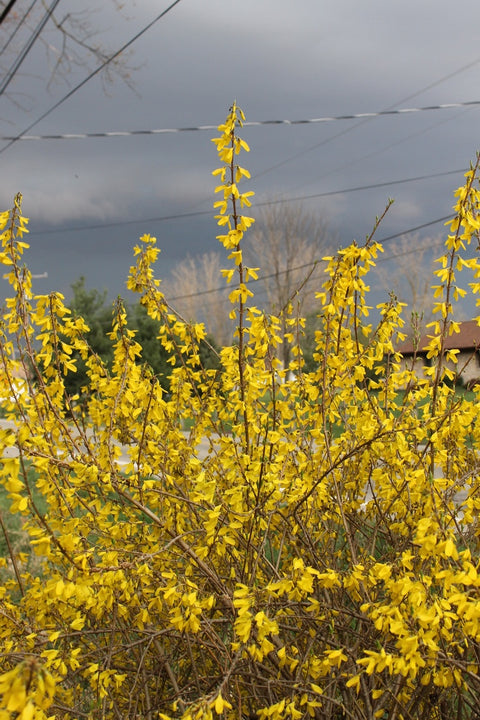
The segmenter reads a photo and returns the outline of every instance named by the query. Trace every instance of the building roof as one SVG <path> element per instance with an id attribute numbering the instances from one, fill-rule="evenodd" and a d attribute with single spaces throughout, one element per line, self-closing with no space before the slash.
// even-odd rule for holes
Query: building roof
<path id="1" fill-rule="evenodd" d="M 445 343 L 445 350 L 456 349 L 462 351 L 473 351 L 480 347 L 480 328 L 476 320 L 470 320 L 459 323 L 460 331 L 447 337 Z M 412 355 L 416 352 L 420 355 L 424 353 L 430 339 L 426 333 L 420 337 L 419 342 L 414 345 L 411 339 L 401 344 L 397 349 L 402 355 L 407 356 Z"/>

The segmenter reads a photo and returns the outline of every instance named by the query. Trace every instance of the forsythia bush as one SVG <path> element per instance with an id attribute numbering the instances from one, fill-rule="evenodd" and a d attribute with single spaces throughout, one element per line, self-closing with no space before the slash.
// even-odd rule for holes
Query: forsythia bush
<path id="1" fill-rule="evenodd" d="M 279 368 L 275 352 L 281 342 L 280 320 L 256 309 L 250 283 L 259 269 L 244 266 L 241 239 L 254 220 L 243 213 L 253 193 L 238 189 L 249 173 L 238 164 L 238 154 L 249 147 L 236 133 L 244 114 L 234 105 L 215 142 L 219 156 L 217 218 L 231 265 L 223 273 L 232 284 L 231 311 L 238 329 L 233 345 L 220 351 L 221 371 L 201 368 L 198 346 L 206 334 L 202 326 L 183 323 L 167 303 L 152 269 L 159 251 L 152 237 L 142 236 L 128 282 L 151 317 L 161 321 L 160 341 L 173 359 L 169 394 L 145 364 L 120 302 L 115 307 L 110 339 L 115 350 L 110 371 L 85 343 L 86 324 L 67 310 L 60 294 L 33 296 L 30 273 L 21 266 L 26 228 L 18 195 L 13 210 L 0 215 L 3 264 L 13 290 L 2 318 L 0 356 L 3 405 L 11 424 L 0 431 L 1 480 L 4 490 L 0 521 L 6 556 L 0 559 L 0 720 L 109 718 L 208 720 L 212 718 L 398 720 L 475 717 L 480 703 L 480 604 L 479 527 L 480 397 L 469 400 L 451 387 L 453 352 L 445 349 L 446 338 L 459 330 L 454 317 L 458 272 L 467 267 L 474 275 L 470 293 L 480 291 L 480 261 L 470 252 L 480 227 L 476 166 L 465 176 L 435 282 L 435 322 L 431 324 L 426 379 L 402 363 L 396 348 L 404 336 L 401 304 L 393 298 L 381 306 L 379 324 L 369 323 L 367 275 L 382 247 L 371 236 L 362 247 L 354 243 L 326 261 L 325 284 L 317 290 L 321 330 L 316 333 L 316 371 L 304 373 L 300 345 L 303 320 L 284 307 L 294 359 L 290 368 Z M 75 371 L 74 350 L 88 366 L 87 401 L 65 394 L 65 376 Z M 23 546 L 12 533 L 11 515 L 19 520 Z M 26 370 L 25 393 L 17 381 L 19 367 Z M 206 457 L 198 453 L 199 441 L 209 443 Z"/>

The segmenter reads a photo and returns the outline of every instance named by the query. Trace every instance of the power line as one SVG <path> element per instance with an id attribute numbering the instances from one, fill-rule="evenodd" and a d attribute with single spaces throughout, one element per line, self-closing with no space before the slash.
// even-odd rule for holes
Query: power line
<path id="1" fill-rule="evenodd" d="M 0 149 L 0 154 L 4 152 L 13 144 L 24 137 L 32 128 L 49 115 L 77 92 L 81 88 L 130 46 L 179 3 L 182 0 L 175 0 L 170 5 L 127 42 L 118 49 L 115 53 L 110 56 L 85 78 L 58 101 L 21 132 L 17 135 L 9 139 L 7 145 Z"/>
<path id="2" fill-rule="evenodd" d="M 386 242 L 411 233 L 423 228 L 437 224 L 451 219 L 452 215 L 448 215 L 428 222 L 398 233 L 390 235 L 378 241 L 381 245 Z M 173 302 L 184 299 L 188 299 L 207 295 L 227 290 L 232 290 L 238 288 L 240 284 L 233 284 L 228 286 L 224 285 L 211 289 L 201 291 L 194 293 L 169 298 L 169 302 Z M 319 259 L 306 263 L 281 271 L 261 276 L 255 279 L 250 280 L 250 283 L 256 283 L 290 272 L 307 269 L 319 264 L 322 259 Z M 402 256 L 402 254 L 397 254 L 388 259 L 393 259 Z"/>
<path id="3" fill-rule="evenodd" d="M 346 194 L 355 192 L 408 183 L 428 179 L 446 176 L 465 172 L 465 167 L 453 170 L 406 178 L 365 185 L 289 198 L 283 198 L 265 201 L 256 203 L 256 207 L 261 207 L 290 202 L 296 202 L 341 194 Z M 89 230 L 106 229 L 114 227 L 135 225 L 147 223 L 161 222 L 188 218 L 193 217 L 212 215 L 213 210 L 206 210 L 204 211 L 196 211 L 146 218 L 140 218 L 136 220 L 120 221 L 115 221 L 108 223 L 102 223 L 62 228 L 37 231 L 32 231 L 30 235 L 55 234 Z"/>
<path id="4" fill-rule="evenodd" d="M 154 222 L 160 222 L 200 216 L 212 215 L 212 210 L 198 211 L 174 214 L 150 218 L 140 218 L 136 220 L 120 221 L 114 221 L 107 223 L 102 223 L 68 227 L 64 228 L 55 228 L 37 231 L 31 231 L 29 235 L 59 234 L 62 233 L 90 230 L 105 229 L 123 226 L 130 226 Z"/>
<path id="5" fill-rule="evenodd" d="M 0 57 L 4 53 L 7 48 L 14 38 L 16 34 L 19 30 L 23 24 L 33 8 L 35 4 L 36 0 L 32 0 L 31 4 L 24 14 L 14 31 L 11 33 L 3 47 L 0 50 Z"/>
<path id="6" fill-rule="evenodd" d="M 362 127 L 363 125 L 372 121 L 373 117 L 367 117 L 356 123 L 312 145 L 308 146 L 302 150 L 279 161 L 261 171 L 256 173 L 252 178 L 257 179 L 307 154 L 311 154 L 315 150 L 326 145 L 339 138 Z M 390 111 L 431 89 L 472 67 L 480 62 L 480 56 L 472 61 L 443 76 L 414 92 L 396 101 L 394 104 L 384 108 L 384 111 Z M 323 179 L 337 170 L 321 175 L 318 179 Z M 202 205 L 203 201 L 194 206 L 194 208 Z M 383 152 L 391 146 L 387 147 L 378 152 Z M 348 163 L 347 167 L 353 163 Z"/>
<path id="7" fill-rule="evenodd" d="M 364 125 L 372 121 L 373 117 L 367 117 L 356 123 L 312 145 L 308 146 L 302 150 L 279 161 L 261 171 L 254 174 L 252 178 L 257 179 L 307 154 L 311 154 L 315 150 L 326 145 L 335 140 L 358 129 Z M 393 104 L 383 109 L 387 111 L 393 110 L 399 106 L 437 86 L 457 75 L 474 66 L 480 62 L 480 56 L 440 78 L 398 100 Z M 322 175 L 318 179 L 323 179 L 338 170 L 334 170 Z M 204 201 L 202 201 L 193 206 L 192 210 L 202 205 Z M 391 147 L 388 146 L 377 152 L 383 152 Z M 348 167 L 354 163 L 349 163 L 344 167 Z"/>
<path id="8" fill-rule="evenodd" d="M 421 89 L 405 97 L 393 106 L 394 107 L 399 104 L 410 100 L 419 95 L 424 93 L 433 88 L 471 68 L 478 64 L 480 61 L 480 57 L 478 57 L 464 65 L 434 81 Z"/>
<path id="9" fill-rule="evenodd" d="M 404 231 L 382 238 L 379 242 L 383 243 L 411 233 L 425 228 L 441 222 L 445 222 L 451 219 L 453 215 L 449 214 L 451 215 L 444 216 L 435 220 L 427 222 Z"/>
<path id="10" fill-rule="evenodd" d="M 364 118 L 360 122 L 305 148 L 302 150 L 279 161 L 256 175 L 256 178 L 261 177 L 283 166 L 300 157 L 328 144 L 329 143 L 351 132 L 355 131 L 366 123 L 370 122 L 375 115 Z M 388 107 L 384 109 L 384 112 L 392 111 L 400 105 L 422 94 L 470 68 L 474 66 L 480 62 L 480 56 L 474 60 L 462 66 L 422 88 L 404 97 Z"/>
<path id="11" fill-rule="evenodd" d="M 17 0 L 10 0 L 2 12 L 0 16 L 0 24 L 2 24 L 15 4 Z"/>
<path id="12" fill-rule="evenodd" d="M 418 252 L 418 247 L 411 248 L 412 249 L 390 255 L 379 257 L 376 260 L 376 265 L 382 262 L 386 262 L 407 256 Z M 430 244 L 430 248 L 434 248 L 436 246 L 444 243 L 444 238 L 441 237 L 436 239 Z M 403 232 L 402 235 L 406 235 Z M 451 217 L 449 215 L 449 220 Z M 414 232 L 413 230 L 410 232 Z"/>
<path id="13" fill-rule="evenodd" d="M 174 302 L 178 300 L 195 298 L 196 297 L 216 293 L 222 291 L 230 291 L 239 287 L 239 284 L 231 284 L 233 285 L 219 287 L 209 290 L 191 294 L 178 296 L 172 298 L 168 297 L 168 302 Z M 264 275 L 249 282 L 260 282 L 269 279 L 274 276 L 281 275 L 298 270 L 306 270 L 316 264 L 320 264 L 321 260 L 317 260 L 307 263 L 273 274 Z M 383 243 L 401 236 L 406 236 L 425 226 L 436 224 L 447 219 L 451 219 L 451 215 L 446 218 L 440 218 L 436 220 L 400 233 L 383 238 L 379 243 Z M 376 266 L 380 263 L 394 260 L 418 252 L 417 248 L 386 256 L 381 256 L 376 259 Z M 267 292 L 267 288 L 254 290 L 256 299 Z M 441 238 L 430 243 L 432 248 L 443 243 L 445 241 Z M 202 303 L 202 309 L 217 301 L 213 299 L 206 303 Z"/>
<path id="14" fill-rule="evenodd" d="M 350 160 L 342 165 L 337 166 L 319 176 L 318 180 L 323 180 L 332 175 L 340 172 L 363 161 L 382 154 L 390 149 L 409 141 L 413 138 L 420 136 L 441 125 L 449 122 L 470 110 L 467 109 L 449 116 L 438 122 L 433 123 L 427 127 L 416 131 L 387 144 L 359 157 Z M 299 190 L 310 182 L 297 185 L 293 190 Z"/>
<path id="15" fill-rule="evenodd" d="M 105 138 L 154 135 L 217 130 L 218 125 L 204 125 L 184 127 L 148 129 L 123 131 L 111 131 L 87 133 L 76 133 L 33 135 L 24 134 L 54 110 L 75 92 L 117 55 L 120 51 L 101 66 L 60 101 L 28 127 L 24 132 L 15 136 L 1 136 L 0 140 L 9 141 L 11 144 L 19 140 L 72 140 L 92 138 Z M 455 103 L 447 103 L 422 107 L 396 109 L 354 114 L 303 119 L 286 119 L 251 121 L 242 122 L 244 127 L 315 124 L 356 119 L 380 117 L 415 113 L 476 106 L 480 105 L 480 100 Z M 0 152 L 4 151 L 10 145 L 6 145 Z M 176 0 L 175 4 L 181 0 Z"/>
<path id="16" fill-rule="evenodd" d="M 388 181 L 353 187 L 342 190 L 326 191 L 325 192 L 293 197 L 294 198 L 279 199 L 261 203 L 257 203 L 257 206 L 277 204 L 284 202 L 292 202 L 312 199 L 340 194 L 345 194 L 364 190 L 375 189 L 392 185 L 403 184 L 416 181 L 466 172 L 464 167 L 459 169 L 408 178 L 391 181 Z"/>
<path id="17" fill-rule="evenodd" d="M 53 0 L 52 4 L 46 11 L 44 15 L 39 22 L 32 35 L 21 52 L 8 71 L 0 86 L 0 95 L 2 95 L 12 80 L 28 54 L 46 24 L 47 23 L 60 0 Z"/>

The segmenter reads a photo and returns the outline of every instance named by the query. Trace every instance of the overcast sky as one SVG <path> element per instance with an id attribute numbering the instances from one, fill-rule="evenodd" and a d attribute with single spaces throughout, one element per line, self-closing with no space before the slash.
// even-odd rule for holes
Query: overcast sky
<path id="1" fill-rule="evenodd" d="M 130 87 L 118 76 L 107 86 L 99 73 L 26 134 L 34 135 L 146 130 L 221 124 L 234 98 L 251 121 L 300 120 L 480 100 L 479 0 L 363 0 L 183 0 L 131 45 L 126 62 L 131 71 Z M 2 175 L 0 207 L 8 209 L 16 192 L 24 194 L 24 212 L 30 217 L 31 249 L 26 259 L 33 273 L 48 272 L 48 279 L 36 280 L 38 292 L 60 290 L 68 296 L 71 282 L 83 274 L 89 287 L 106 288 L 111 296 L 124 291 L 133 245 L 145 231 L 157 236 L 162 252 L 157 274 L 165 277 L 173 265 L 187 255 L 217 249 L 212 208 L 214 181 L 210 173 L 217 165 L 211 130 L 170 134 L 65 140 L 20 140 L 1 152 L 8 142 L 0 141 Z M 451 213 L 454 192 L 479 148 L 480 105 L 312 124 L 245 127 L 242 133 L 252 149 L 242 162 L 251 171 L 256 203 L 281 195 L 287 198 L 318 196 L 303 201 L 304 208 L 328 220 L 343 245 L 367 235 L 391 196 L 396 200 L 378 234 L 379 239 L 437 220 Z M 49 22 L 0 98 L 0 135 L 16 137 L 86 77 L 97 66 L 85 50 L 75 50 L 88 66 L 72 66 L 66 83 L 58 77 L 49 83 L 62 38 Z M 60 0 L 54 13 L 59 21 L 82 6 L 82 19 L 89 21 L 97 33 L 93 39 L 110 55 L 147 26 L 170 3 L 157 0 L 126 0 L 120 12 L 113 0 L 94 1 Z M 14 10 L 0 28 L 0 69 L 4 78 L 44 15 L 40 2 L 5 49 L 5 45 L 30 5 L 30 0 L 17 0 Z M 352 188 L 436 174 L 433 178 L 350 192 Z M 420 237 L 437 237 L 444 225 L 438 222 L 420 230 Z M 163 221 L 164 216 L 186 215 Z"/>

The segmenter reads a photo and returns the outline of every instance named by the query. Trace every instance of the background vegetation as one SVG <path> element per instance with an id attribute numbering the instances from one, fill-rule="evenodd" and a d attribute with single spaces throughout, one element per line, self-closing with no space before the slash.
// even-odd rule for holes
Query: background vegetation
<path id="1" fill-rule="evenodd" d="M 85 339 L 91 351 L 99 356 L 106 368 L 111 369 L 114 355 L 113 346 L 108 334 L 112 327 L 112 317 L 114 313 L 114 305 L 107 303 L 107 293 L 94 289 L 88 290 L 85 286 L 85 279 L 81 276 L 72 286 L 73 295 L 68 307 L 74 316 L 81 318 L 87 323 L 89 329 L 85 333 Z M 150 316 L 144 307 L 138 302 L 126 307 L 129 328 L 134 331 L 136 340 L 142 349 L 141 362 L 145 363 L 158 380 L 161 387 L 166 391 L 169 387 L 169 379 L 172 368 L 171 355 L 158 340 L 159 322 Z M 82 394 L 84 388 L 88 388 L 88 367 L 80 352 L 73 350 L 72 357 L 75 361 L 76 371 L 65 376 L 64 381 L 65 389 L 68 395 Z M 200 344 L 199 353 L 201 365 L 207 368 L 220 368 L 215 340 L 208 336 Z"/>
<path id="2" fill-rule="evenodd" d="M 0 511 L 20 518 L 30 549 L 18 548 L 8 522 L 1 522 L 5 539 L 0 598 L 0 718 L 152 718 L 195 720 L 214 718 L 422 719 L 474 717 L 480 698 L 479 550 L 478 393 L 460 397 L 451 386 L 456 351 L 445 351 L 445 338 L 458 331 L 454 304 L 465 292 L 456 279 L 465 267 L 480 278 L 478 258 L 465 257 L 480 228 L 476 165 L 456 194 L 455 214 L 434 279 L 435 296 L 428 354 L 433 361 L 420 376 L 395 351 L 406 332 L 402 303 L 392 297 L 380 306 L 378 325 L 369 320 L 367 278 L 381 249 L 372 236 L 325 259 L 325 275 L 317 291 L 319 326 L 315 331 L 311 365 L 306 369 L 300 348 L 305 321 L 289 301 L 274 316 L 257 309 L 250 287 L 259 269 L 245 264 L 242 240 L 254 221 L 245 211 L 253 193 L 239 189 L 250 174 L 237 161 L 246 144 L 237 134 L 244 116 L 234 104 L 215 141 L 221 164 L 216 171 L 218 239 L 229 256 L 222 273 L 230 285 L 229 315 L 235 326 L 235 340 L 218 351 L 220 370 L 202 361 L 203 325 L 184 322 L 172 311 L 155 278 L 156 240 L 147 234 L 140 239 L 127 283 L 155 328 L 156 342 L 171 365 L 168 390 L 139 343 L 141 322 L 132 330 L 128 313 L 120 301 L 115 306 L 108 338 L 112 358 L 105 362 L 92 347 L 98 335 L 56 294 L 33 297 L 29 272 L 21 267 L 26 227 L 19 196 L 12 211 L 1 214 L 3 252 L 0 256 L 13 288 L 2 320 L 1 377 L 12 397 L 3 404 L 12 424 L 0 431 L 1 480 L 11 508 Z M 81 280 L 75 290 L 100 322 L 103 296 L 86 293 Z M 81 395 L 66 390 L 82 359 L 86 386 Z M 27 371 L 26 392 L 15 391 L 13 379 L 21 366 Z M 277 360 L 286 341 L 290 350 L 287 368 Z M 468 291 L 477 294 L 480 286 L 475 280 Z"/>

